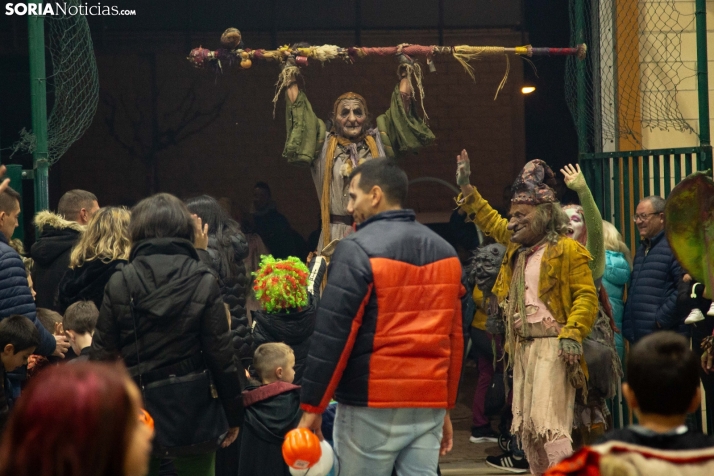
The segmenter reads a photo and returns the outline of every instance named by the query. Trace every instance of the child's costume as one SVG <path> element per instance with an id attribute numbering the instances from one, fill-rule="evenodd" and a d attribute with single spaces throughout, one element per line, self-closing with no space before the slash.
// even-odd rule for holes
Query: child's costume
<path id="1" fill-rule="evenodd" d="M 656 475 L 679 476 L 706 476 L 714 474 L 714 448 L 686 450 L 664 450 L 615 441 L 611 441 L 604 444 L 583 448 L 572 456 L 562 461 L 547 471 L 545 476 L 563 476 L 576 475 L 599 476 L 652 476 Z"/>
<path id="2" fill-rule="evenodd" d="M 663 450 L 689 450 L 697 449 L 714 448 L 714 437 L 695 431 L 689 430 L 685 424 L 672 431 L 665 433 L 658 433 L 638 425 L 633 425 L 626 428 L 611 431 L 604 436 L 599 443 L 603 443 L 612 441 L 616 441 Z"/>
<path id="3" fill-rule="evenodd" d="M 245 418 L 239 434 L 240 458 L 238 474 L 242 476 L 290 476 L 290 472 L 282 456 L 282 445 L 286 433 L 297 426 L 300 420 L 302 413 L 299 407 L 300 403 L 300 386 L 278 381 L 267 385 L 248 387 L 243 393 L 243 404 L 245 408 Z"/>
<path id="4" fill-rule="evenodd" d="M 276 260 L 270 255 L 262 257 L 260 269 L 254 273 L 256 278 L 254 287 L 261 309 L 253 312 L 253 337 L 256 347 L 264 343 L 283 342 L 291 347 L 295 355 L 295 384 L 300 384 L 304 367 L 315 325 L 316 311 L 319 301 L 319 291 L 326 268 L 326 261 L 321 257 L 312 260 L 309 269 L 297 257 L 290 257 L 285 260 Z"/>

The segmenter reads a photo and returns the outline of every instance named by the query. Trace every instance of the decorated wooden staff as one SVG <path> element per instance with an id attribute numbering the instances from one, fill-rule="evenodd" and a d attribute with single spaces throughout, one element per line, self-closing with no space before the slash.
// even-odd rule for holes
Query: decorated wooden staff
<path id="1" fill-rule="evenodd" d="M 290 47 L 286 45 L 276 50 L 252 49 L 244 47 L 240 31 L 234 28 L 229 28 L 222 34 L 221 41 L 223 48 L 213 51 L 201 47 L 193 49 L 188 58 L 197 67 L 213 65 L 221 68 L 222 62 L 230 64 L 240 61 L 241 68 L 246 69 L 251 68 L 253 60 L 283 61 L 292 56 L 298 58 L 298 65 L 306 66 L 310 58 L 324 63 L 334 59 L 340 59 L 351 62 L 358 58 L 376 55 L 381 56 L 404 54 L 410 56 L 425 56 L 431 70 L 435 71 L 432 58 L 437 55 L 450 55 L 459 61 L 472 76 L 474 71 L 468 62 L 483 55 L 504 55 L 513 54 L 526 57 L 539 56 L 576 56 L 580 59 L 584 59 L 588 50 L 584 43 L 571 48 L 555 48 L 524 46 L 510 47 L 461 45 L 457 46 L 440 46 L 404 45 L 385 47 L 341 47 L 333 45 Z"/>
<path id="2" fill-rule="evenodd" d="M 284 62 L 293 57 L 297 66 L 307 66 L 309 58 L 323 63 L 335 59 L 353 62 L 357 59 L 369 56 L 389 56 L 424 57 L 431 72 L 437 71 L 433 60 L 436 55 L 448 55 L 454 57 L 471 77 L 475 79 L 474 69 L 468 62 L 485 55 L 505 55 L 507 63 L 505 75 L 496 92 L 496 97 L 506 82 L 510 68 L 509 55 L 513 54 L 526 58 L 534 56 L 575 56 L 582 60 L 586 57 L 587 48 L 585 44 L 580 44 L 575 47 L 564 48 L 533 47 L 529 45 L 513 47 L 459 45 L 455 46 L 429 46 L 405 44 L 387 47 L 341 47 L 334 45 L 311 46 L 305 45 L 282 46 L 276 50 L 255 49 L 245 48 L 240 31 L 235 28 L 229 28 L 222 34 L 221 41 L 223 48 L 214 51 L 201 47 L 193 49 L 187 58 L 195 67 L 204 67 L 211 66 L 220 70 L 224 64 L 230 65 L 238 63 L 242 69 L 249 69 L 255 60 Z M 423 89 L 421 85 L 421 68 L 414 62 L 414 68 L 406 73 L 416 80 L 423 104 Z M 274 102 L 285 84 L 285 78 L 280 78 Z"/>

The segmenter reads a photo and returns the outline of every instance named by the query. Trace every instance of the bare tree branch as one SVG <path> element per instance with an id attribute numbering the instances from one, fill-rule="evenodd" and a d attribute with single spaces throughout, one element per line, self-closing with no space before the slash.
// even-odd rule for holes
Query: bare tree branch
<path id="1" fill-rule="evenodd" d="M 172 108 L 162 108 L 167 101 L 158 102 L 160 89 L 157 82 L 155 65 L 150 63 L 152 76 L 148 96 L 136 93 L 133 103 L 133 107 L 129 107 L 124 96 L 120 95 L 118 99 L 108 94 L 104 94 L 102 99 L 109 111 L 105 120 L 110 136 L 131 156 L 140 160 L 148 169 L 151 177 L 149 188 L 157 187 L 156 164 L 159 153 L 171 147 L 176 146 L 207 129 L 219 118 L 230 95 L 228 94 L 209 107 L 202 109 L 197 106 L 199 101 L 197 92 L 200 84 L 198 79 L 194 80 Z M 123 135 L 118 125 L 118 116 L 123 116 L 128 123 L 127 134 Z"/>

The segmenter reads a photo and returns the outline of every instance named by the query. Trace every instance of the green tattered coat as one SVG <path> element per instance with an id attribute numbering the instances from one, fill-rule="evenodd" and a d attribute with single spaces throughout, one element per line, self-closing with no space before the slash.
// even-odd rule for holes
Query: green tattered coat
<path id="1" fill-rule="evenodd" d="M 331 133 L 326 131 L 325 124 L 314 112 L 304 92 L 300 91 L 295 101 L 291 103 L 286 92 L 286 116 L 287 138 L 282 156 L 292 165 L 310 166 L 319 199 L 321 199 L 326 159 L 326 146 Z M 368 132 L 375 139 L 380 154 L 390 158 L 395 158 L 417 150 L 433 142 L 435 136 L 428 127 L 416 114 L 413 103 L 409 111 L 405 109 L 398 85 L 392 94 L 390 108 L 376 119 L 377 127 Z M 346 163 L 350 158 L 349 148 L 338 145 L 335 152 L 330 194 L 330 215 L 347 215 L 347 170 Z M 332 223 L 330 229 L 332 239 L 341 239 L 351 231 L 350 227 L 341 223 Z M 362 141 L 353 145 L 360 160 L 373 158 L 367 145 Z M 321 236 L 318 250 L 323 247 Z"/>

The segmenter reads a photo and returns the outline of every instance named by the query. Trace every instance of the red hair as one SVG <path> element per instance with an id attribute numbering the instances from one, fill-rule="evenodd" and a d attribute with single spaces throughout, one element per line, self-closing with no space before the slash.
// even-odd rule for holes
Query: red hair
<path id="1" fill-rule="evenodd" d="M 126 449 L 130 438 L 138 421 L 138 410 L 128 392 L 128 374 L 124 368 L 116 364 L 100 364 L 86 362 L 48 368 L 30 381 L 12 412 L 0 446 L 0 476 L 124 476 Z"/>

